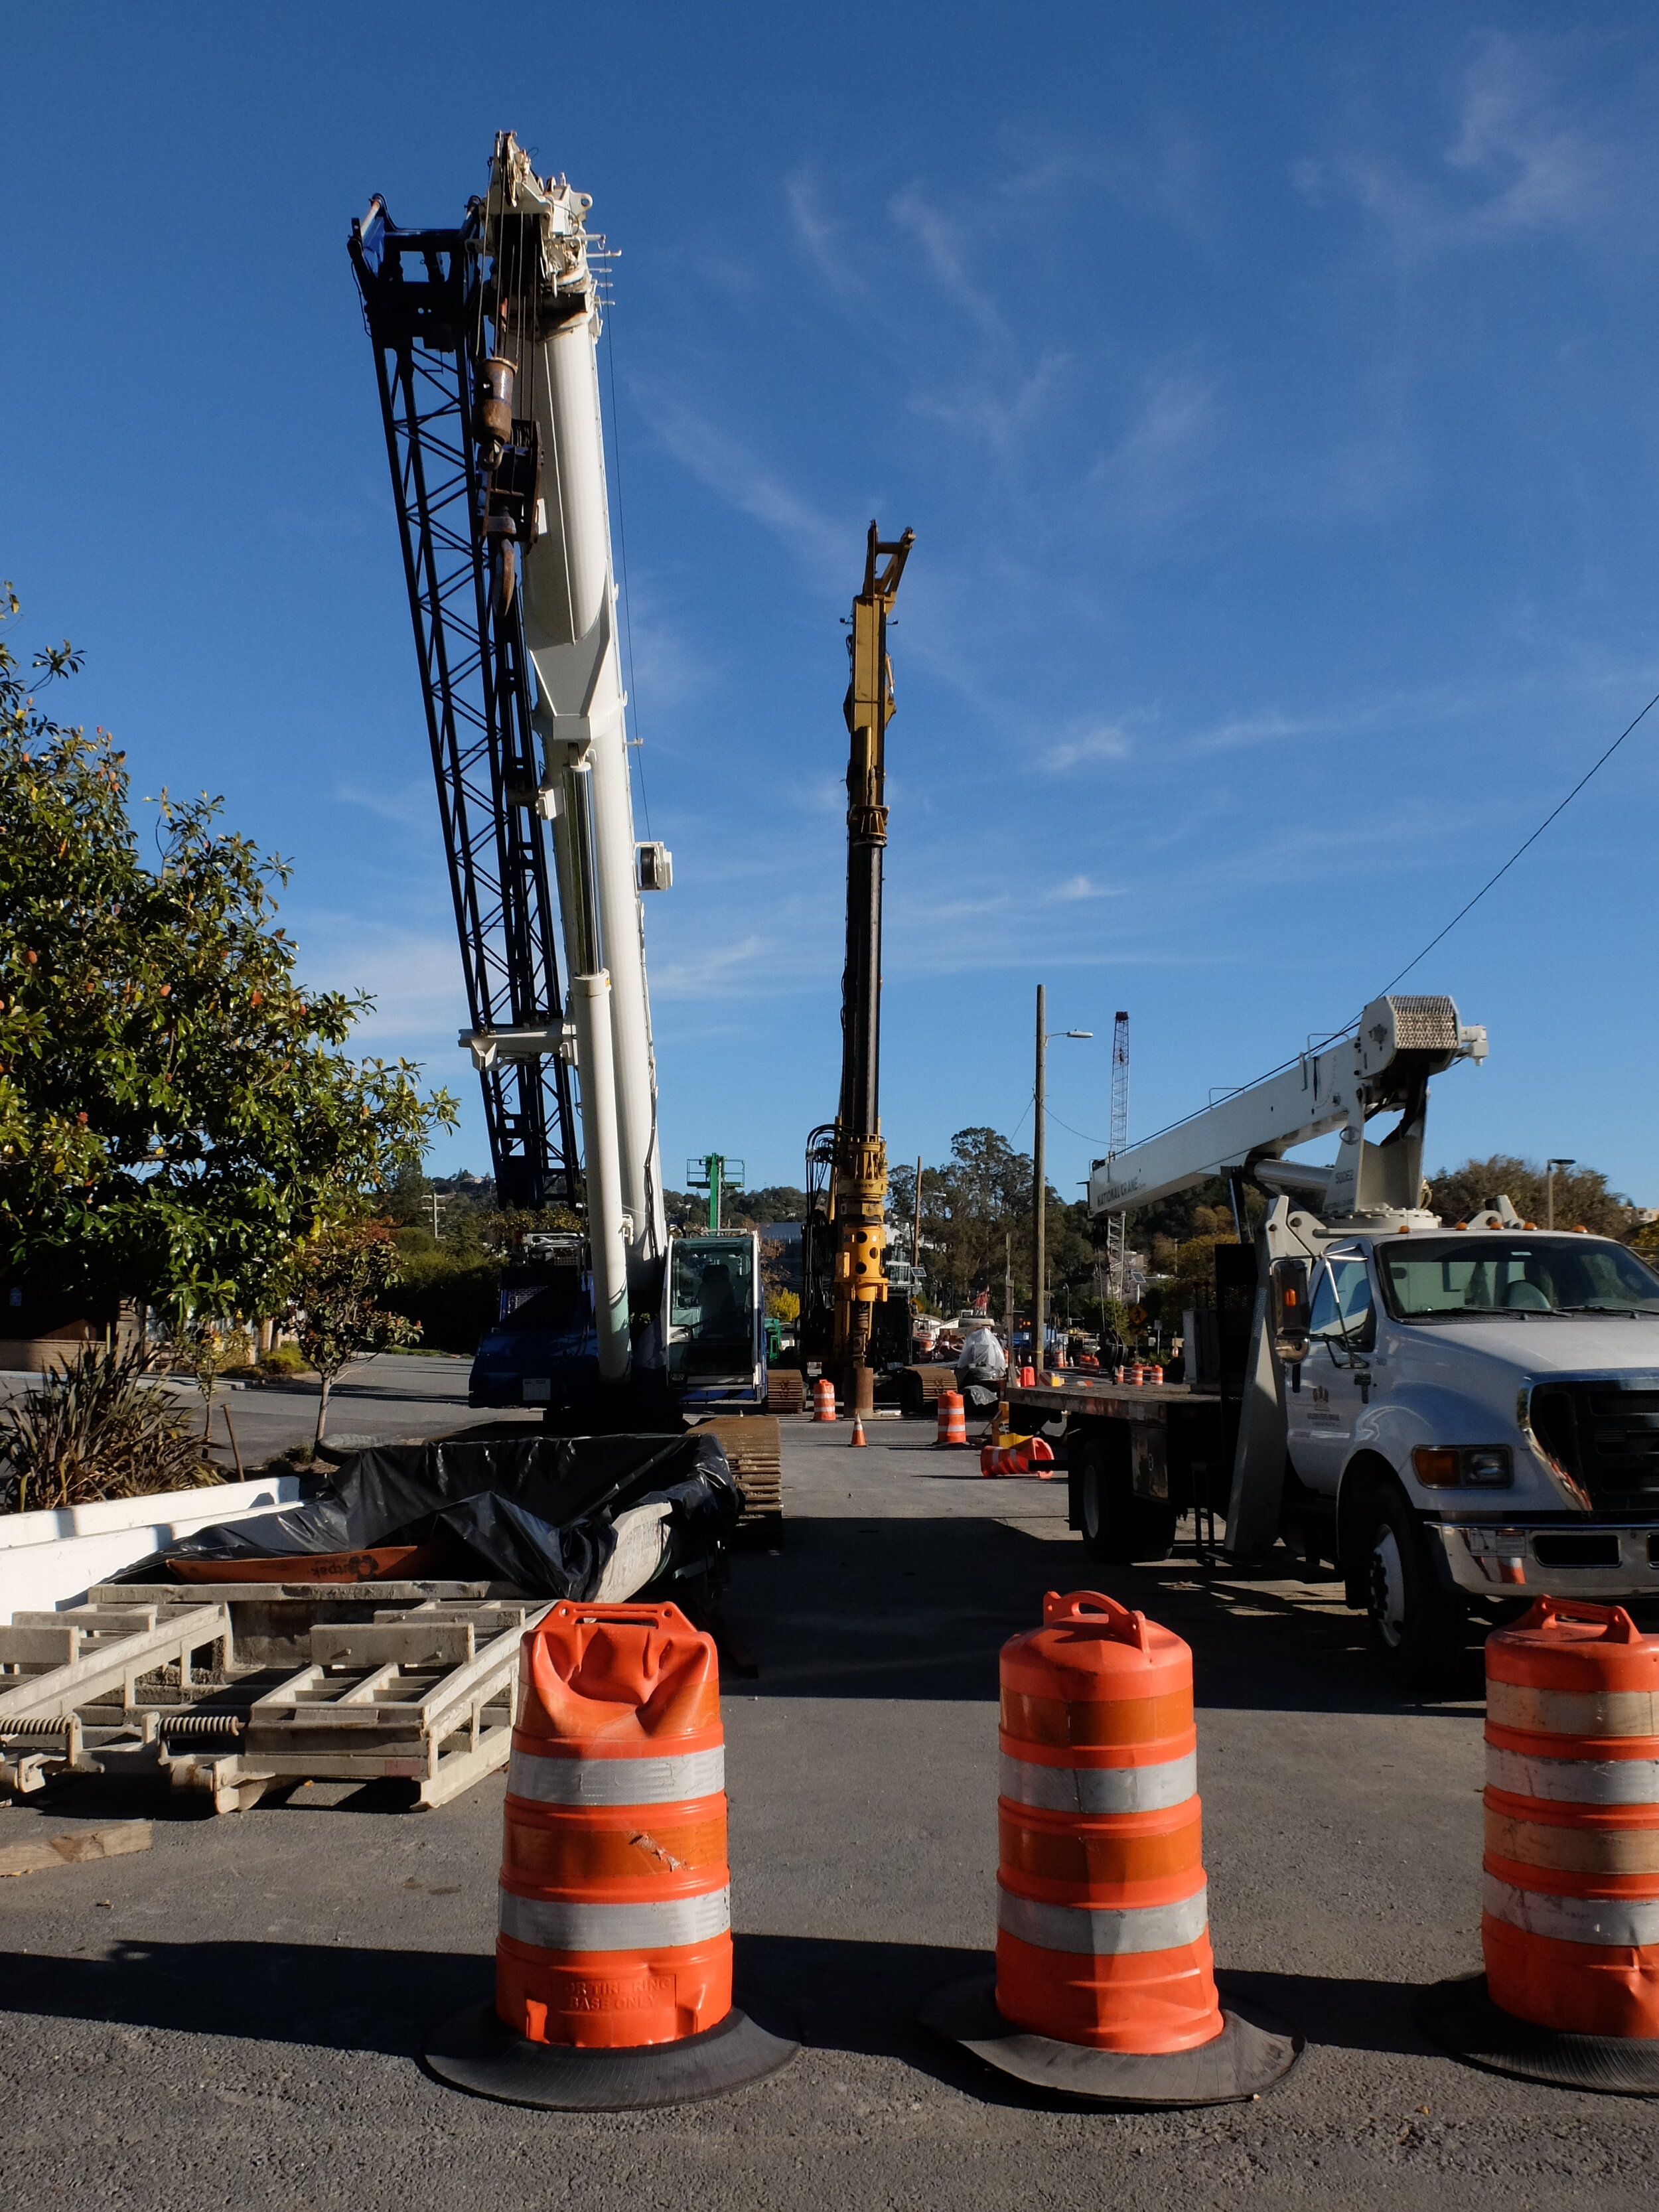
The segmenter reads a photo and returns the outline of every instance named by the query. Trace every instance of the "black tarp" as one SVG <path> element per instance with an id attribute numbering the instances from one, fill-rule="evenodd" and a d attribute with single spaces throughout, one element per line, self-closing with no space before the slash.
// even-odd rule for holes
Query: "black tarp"
<path id="1" fill-rule="evenodd" d="M 627 1435 L 435 1443 L 368 1449 L 347 1458 L 318 1496 L 288 1510 L 198 1531 L 159 1554 L 161 1561 L 294 1558 L 405 1544 L 434 1544 L 444 1557 L 443 1576 L 509 1583 L 526 1594 L 580 1599 L 591 1596 L 615 1547 L 614 1516 L 632 1507 L 662 1501 L 670 1505 L 668 1573 L 686 1576 L 720 1569 L 743 1502 L 720 1443 L 709 1434 L 675 1436 Z"/>

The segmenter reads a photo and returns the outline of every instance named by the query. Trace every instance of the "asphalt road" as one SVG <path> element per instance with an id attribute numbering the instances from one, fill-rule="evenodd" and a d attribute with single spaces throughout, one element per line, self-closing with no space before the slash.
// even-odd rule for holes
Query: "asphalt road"
<path id="1" fill-rule="evenodd" d="M 523 1424 L 532 1432 L 540 1425 L 541 1414 L 470 1409 L 466 1400 L 471 1359 L 461 1356 L 385 1354 L 350 1367 L 332 1389 L 325 1441 L 339 1450 L 424 1437 L 504 1421 Z M 250 1475 L 294 1446 L 310 1443 L 315 1432 L 319 1387 L 314 1376 L 278 1382 L 228 1386 L 222 1381 L 214 1394 L 210 1419 L 211 1455 L 230 1480 L 235 1479 L 235 1451 L 225 1419 L 228 1413 L 245 1469 Z M 207 1414 L 200 1391 L 190 1378 L 167 1377 L 163 1386 L 200 1426 Z M 29 1378 L 13 1375 L 0 1378 L 0 1389 L 9 1395 L 28 1389 Z"/>
<path id="2" fill-rule="evenodd" d="M 1643 2102 L 1535 2087 L 1480 2073 L 1431 2050 L 1412 2024 L 1419 1985 L 1476 1966 L 1481 1730 L 1478 1702 L 1410 1705 L 1378 1682 L 1329 1586 L 1238 1581 L 1184 1561 L 1103 1579 L 1194 1643 L 1213 1942 L 1224 1976 L 1303 2028 L 1309 2051 L 1291 2080 L 1255 2106 L 1121 2117 L 1054 2106 L 927 2039 L 912 2022 L 921 1996 L 981 1960 L 993 1938 L 997 1647 L 1037 1617 L 1042 1590 L 1102 1584 L 1065 1528 L 1061 1486 L 981 1481 L 969 1457 L 936 1454 L 920 1425 L 874 1424 L 868 1451 L 848 1450 L 846 1429 L 786 1424 L 786 1540 L 780 1554 L 738 1559 L 729 1613 L 761 1669 L 726 1692 L 738 1978 L 757 2014 L 793 2013 L 807 2046 L 784 2075 L 707 2106 L 590 2120 L 475 2101 L 436 2083 L 419 2065 L 422 2027 L 489 1986 L 501 1782 L 433 1814 L 403 1814 L 394 1787 L 313 1789 L 240 1817 L 164 1820 L 151 1854 L 0 1883 L 0 2061 L 6 2080 L 6 2195 L 19 2208 L 451 2208 L 902 2212 L 1125 2207 L 1649 2208 L 1659 2178 L 1659 2114 Z M 0 1811 L 0 1834 L 22 1836 L 112 1811 L 88 1782 L 46 1808 Z"/>

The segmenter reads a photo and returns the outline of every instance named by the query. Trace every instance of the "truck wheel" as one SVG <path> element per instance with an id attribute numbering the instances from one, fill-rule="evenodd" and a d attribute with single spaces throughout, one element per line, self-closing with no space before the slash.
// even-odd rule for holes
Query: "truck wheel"
<path id="1" fill-rule="evenodd" d="M 1397 1680 L 1416 1689 L 1444 1687 L 1456 1672 L 1468 1642 L 1468 1613 L 1462 1597 L 1442 1589 L 1435 1577 L 1421 1525 L 1403 1494 L 1391 1485 L 1378 1487 L 1368 1514 L 1369 1540 L 1366 1547 L 1366 1599 L 1369 1635 L 1372 1647 Z"/>
<path id="2" fill-rule="evenodd" d="M 1091 1558 L 1104 1564 L 1124 1565 L 1167 1558 L 1173 1544 L 1176 1523 L 1175 1509 L 1165 1501 L 1138 1498 L 1133 1492 L 1127 1453 L 1115 1451 L 1107 1439 L 1094 1436 L 1072 1447 L 1081 1455 L 1079 1473 L 1079 1516 L 1085 1548 Z"/>

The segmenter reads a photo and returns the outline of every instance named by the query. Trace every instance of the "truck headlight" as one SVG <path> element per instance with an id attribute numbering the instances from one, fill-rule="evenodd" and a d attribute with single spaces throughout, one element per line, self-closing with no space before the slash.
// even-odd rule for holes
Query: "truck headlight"
<path id="1" fill-rule="evenodd" d="M 1419 1481 L 1426 1487 L 1507 1487 L 1512 1484 L 1511 1455 L 1509 1447 L 1414 1448 L 1413 1463 Z"/>

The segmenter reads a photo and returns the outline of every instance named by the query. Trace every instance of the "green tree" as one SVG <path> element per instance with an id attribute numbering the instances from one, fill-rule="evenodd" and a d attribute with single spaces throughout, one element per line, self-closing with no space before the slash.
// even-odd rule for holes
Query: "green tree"
<path id="1" fill-rule="evenodd" d="M 1006 1255 L 1011 1255 L 1017 1304 L 1030 1300 L 1033 1161 L 994 1129 L 976 1126 L 955 1133 L 947 1164 L 922 1170 L 922 1232 L 933 1300 L 943 1309 L 962 1305 L 978 1290 L 991 1289 L 993 1311 L 1000 1316 Z M 1046 1229 L 1050 1292 L 1059 1299 L 1055 1310 L 1063 1315 L 1091 1280 L 1095 1257 L 1084 1203 L 1066 1204 L 1050 1186 L 1046 1194 Z M 915 1201 L 915 1169 L 902 1163 L 891 1173 L 890 1212 L 895 1240 L 907 1252 Z"/>
<path id="2" fill-rule="evenodd" d="M 382 1303 L 398 1279 L 399 1261 L 394 1231 L 387 1221 L 376 1219 L 339 1222 L 320 1229 L 294 1254 L 289 1263 L 289 1303 L 286 1316 L 306 1361 L 319 1376 L 320 1392 L 313 1453 L 323 1444 L 333 1382 L 350 1363 L 418 1340 L 420 1326 Z"/>
<path id="3" fill-rule="evenodd" d="M 1502 1195 L 1508 1196 L 1519 1215 L 1542 1228 L 1548 1218 L 1546 1169 L 1540 1164 L 1500 1153 L 1481 1160 L 1470 1159 L 1456 1169 L 1441 1170 L 1432 1177 L 1431 1206 L 1448 1224 L 1468 1218 Z M 1638 1224 L 1631 1200 L 1610 1190 L 1605 1175 L 1591 1168 L 1578 1166 L 1556 1173 L 1554 1218 L 1558 1228 L 1583 1227 L 1594 1233 L 1620 1238 L 1629 1238 Z"/>
<path id="4" fill-rule="evenodd" d="M 32 685 L 0 632 L 0 904 L 8 922 L 0 968 L 0 1268 L 80 1297 L 121 1295 L 212 1314 L 269 1311 L 285 1255 L 349 1193 L 380 1190 L 418 1162 L 432 1129 L 454 1121 L 455 1103 L 443 1092 L 422 1097 L 410 1064 L 350 1060 L 339 1048 L 370 1000 L 301 988 L 294 945 L 274 918 L 287 867 L 219 824 L 219 800 L 155 801 L 158 866 L 141 860 L 125 759 L 106 732 L 62 727 L 40 709 L 34 693 L 75 673 L 80 658 L 68 644 L 34 656 Z"/>

